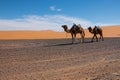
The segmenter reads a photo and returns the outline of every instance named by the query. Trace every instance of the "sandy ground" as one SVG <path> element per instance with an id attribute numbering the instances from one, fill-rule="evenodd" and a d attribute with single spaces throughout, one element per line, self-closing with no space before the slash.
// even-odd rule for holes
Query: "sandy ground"
<path id="1" fill-rule="evenodd" d="M 90 40 L 92 39 L 85 39 L 85 43 L 79 43 L 79 39 L 73 44 L 71 44 L 71 39 L 50 39 L 42 40 L 38 39 L 28 40 L 0 40 L 0 80 L 120 80 L 120 38 L 105 38 L 105 41 L 95 42 L 91 43 Z"/>
<path id="2" fill-rule="evenodd" d="M 63 32 L 57 32 L 49 30 L 39 31 L 23 31 L 25 30 L 19 31 L 20 30 L 16 31 L 0 31 L 0 39 L 56 39 L 60 38 L 58 39 L 62 38 L 66 38 L 66 32 L 64 32 L 65 31 L 61 28 L 63 31 Z M 102 26 L 103 32 L 103 36 L 106 37 L 120 37 L 120 25 L 116 26 Z M 86 38 L 91 37 L 93 36 L 86 28 L 85 30 L 85 37 L 88 37 Z M 67 38 L 71 38 L 71 34 L 69 32 L 67 35 Z M 80 37 L 80 34 L 77 34 L 77 37 Z"/>

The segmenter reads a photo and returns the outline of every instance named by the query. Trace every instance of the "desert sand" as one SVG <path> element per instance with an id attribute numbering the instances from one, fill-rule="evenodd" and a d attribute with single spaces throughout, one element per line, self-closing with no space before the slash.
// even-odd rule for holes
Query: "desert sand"
<path id="1" fill-rule="evenodd" d="M 120 38 L 105 38 L 105 41 L 96 42 L 90 43 L 91 39 L 87 38 L 86 38 L 84 43 L 80 43 L 79 39 L 73 44 L 71 44 L 71 39 L 42 39 L 20 40 L 0 40 L 0 80 L 120 80 Z"/>
<path id="2" fill-rule="evenodd" d="M 85 43 L 80 43 L 80 39 L 78 38 L 74 44 L 71 44 L 71 40 L 69 34 L 67 38 L 66 37 L 66 33 L 62 32 L 58 32 L 48 31 L 47 35 L 42 33 L 46 33 L 46 31 L 39 32 L 35 31 L 20 31 L 4 32 L 6 31 L 0 32 L 0 39 L 1 37 L 0 44 L 0 80 L 120 80 L 120 32 L 120 28 L 119 26 L 117 27 L 102 27 L 104 31 L 104 37 L 105 35 L 104 41 L 96 42 L 91 42 L 91 40 L 92 34 L 86 32 L 86 36 L 89 38 L 85 38 Z M 56 37 L 56 34 L 60 34 L 58 35 Z M 54 39 L 51 38 L 56 38 Z"/>
<path id="3" fill-rule="evenodd" d="M 17 30 L 19 31 L 0 31 L 0 39 L 54 39 L 65 38 L 71 38 L 71 34 L 67 34 L 67 37 L 66 36 L 66 31 L 65 33 L 63 29 L 63 32 L 58 32 L 49 30 L 39 31 L 30 31 L 20 30 L 22 31 Z M 102 26 L 103 32 L 103 36 L 106 37 L 120 37 L 120 25 L 116 26 Z M 91 37 L 93 36 L 91 33 L 90 34 L 86 28 L 85 30 L 85 37 L 88 37 L 86 38 Z M 79 33 L 77 36 L 78 37 L 80 37 Z"/>

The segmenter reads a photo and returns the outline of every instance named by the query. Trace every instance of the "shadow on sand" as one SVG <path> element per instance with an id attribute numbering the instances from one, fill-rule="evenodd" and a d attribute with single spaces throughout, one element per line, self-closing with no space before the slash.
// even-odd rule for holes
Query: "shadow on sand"
<path id="1" fill-rule="evenodd" d="M 47 47 L 58 46 L 62 46 L 73 45 L 72 43 L 65 43 L 61 44 L 57 44 L 47 45 L 43 47 Z"/>
<path id="2" fill-rule="evenodd" d="M 57 46 L 61 46 L 74 45 L 87 43 L 93 43 L 90 41 L 86 41 L 83 43 L 78 42 L 72 43 L 65 43 L 57 44 L 47 45 L 43 47 L 48 47 Z"/>

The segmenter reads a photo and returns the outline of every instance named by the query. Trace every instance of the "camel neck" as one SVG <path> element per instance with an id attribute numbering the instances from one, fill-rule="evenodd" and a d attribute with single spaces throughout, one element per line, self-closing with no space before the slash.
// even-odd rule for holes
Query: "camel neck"
<path id="1" fill-rule="evenodd" d="M 70 33 L 70 30 L 69 29 L 65 29 L 64 28 L 65 32 Z"/>
<path id="2" fill-rule="evenodd" d="M 93 31 L 89 31 L 92 33 L 93 33 Z"/>
<path id="3" fill-rule="evenodd" d="M 93 33 L 93 30 L 89 30 L 90 33 Z"/>

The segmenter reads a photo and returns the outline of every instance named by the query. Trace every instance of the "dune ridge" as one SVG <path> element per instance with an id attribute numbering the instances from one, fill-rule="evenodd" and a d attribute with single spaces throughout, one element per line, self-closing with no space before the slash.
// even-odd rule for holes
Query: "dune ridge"
<path id="1" fill-rule="evenodd" d="M 64 32 L 58 32 L 50 30 L 42 30 L 40 31 L 36 30 L 38 31 L 26 30 L 18 30 L 14 31 L 16 30 L 12 30 L 10 31 L 0 31 L 0 39 L 51 39 L 66 38 L 71 38 L 71 35 L 63 31 Z M 115 25 L 117 26 L 102 26 L 104 37 L 120 37 L 120 25 Z M 88 37 L 86 38 L 91 37 L 94 36 L 90 33 L 89 33 L 87 29 L 85 29 L 85 33 L 86 33 L 85 37 Z M 80 37 L 80 35 L 77 35 L 77 37 Z"/>

